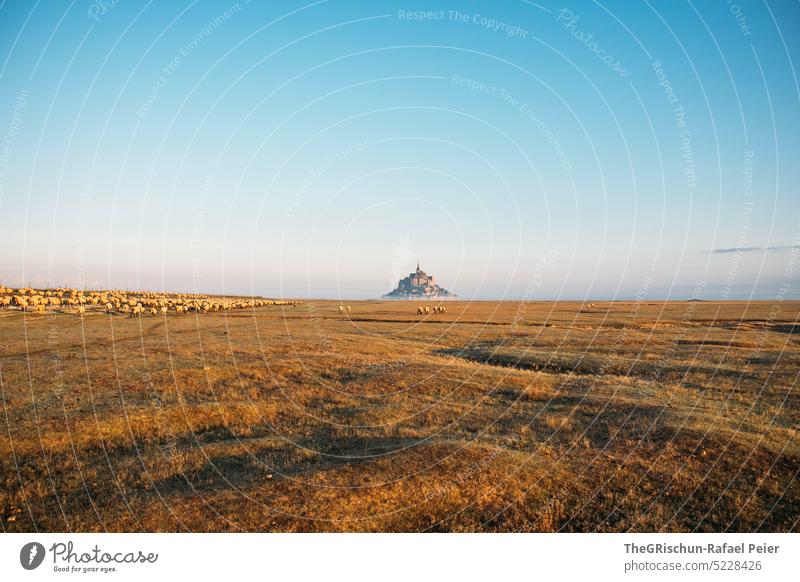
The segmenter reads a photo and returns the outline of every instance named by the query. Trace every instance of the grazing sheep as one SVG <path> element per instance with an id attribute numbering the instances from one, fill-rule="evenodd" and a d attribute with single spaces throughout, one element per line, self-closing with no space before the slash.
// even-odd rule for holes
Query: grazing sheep
<path id="1" fill-rule="evenodd" d="M 167 314 L 173 309 L 178 313 L 204 313 L 281 305 L 296 307 L 302 305 L 303 301 L 231 298 L 223 296 L 211 296 L 203 294 L 173 293 L 145 291 L 110 290 L 91 291 L 64 287 L 60 288 L 39 290 L 27 287 L 13 289 L 0 285 L 0 310 L 13 307 L 22 311 L 42 312 L 51 307 L 69 309 L 68 313 L 85 313 L 85 308 L 95 306 L 109 314 L 116 313 L 124 313 L 133 316 Z M 353 311 L 350 306 L 340 305 L 339 314 L 349 314 Z"/>
<path id="2" fill-rule="evenodd" d="M 348 305 L 346 308 L 346 309 L 348 316 L 351 312 L 351 307 Z"/>
<path id="3" fill-rule="evenodd" d="M 339 314 L 343 314 L 345 311 L 344 307 L 340 305 L 339 307 L 338 305 L 338 312 Z"/>

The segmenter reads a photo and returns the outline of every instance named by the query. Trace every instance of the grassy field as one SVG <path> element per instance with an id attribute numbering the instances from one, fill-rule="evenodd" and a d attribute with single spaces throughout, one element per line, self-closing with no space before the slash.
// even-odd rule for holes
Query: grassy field
<path id="1" fill-rule="evenodd" d="M 0 383 L 2 403 L 0 518 L 5 531 L 795 531 L 800 515 L 800 403 L 797 383 L 800 367 L 799 303 L 597 303 L 591 308 L 577 303 L 447 302 L 447 313 L 418 317 L 415 302 L 350 302 L 350 316 L 337 314 L 338 302 L 310 301 L 298 306 L 135 318 L 90 312 L 83 319 L 64 313 L 27 314 L 0 310 Z"/>

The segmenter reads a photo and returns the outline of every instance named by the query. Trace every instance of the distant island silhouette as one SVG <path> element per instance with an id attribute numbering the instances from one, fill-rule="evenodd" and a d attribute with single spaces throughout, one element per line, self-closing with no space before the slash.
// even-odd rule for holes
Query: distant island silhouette
<path id="1" fill-rule="evenodd" d="M 397 288 L 386 294 L 381 298 L 393 300 L 430 299 L 444 299 L 455 298 L 456 295 L 436 284 L 433 276 L 428 274 L 421 270 L 418 261 L 416 271 L 411 273 L 406 277 L 400 280 Z"/>

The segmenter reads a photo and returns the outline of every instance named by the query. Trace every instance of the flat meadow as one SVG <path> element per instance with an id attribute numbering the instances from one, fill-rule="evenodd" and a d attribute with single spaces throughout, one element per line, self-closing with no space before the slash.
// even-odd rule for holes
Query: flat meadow
<path id="1" fill-rule="evenodd" d="M 797 531 L 800 514 L 800 401 L 797 383 L 800 367 L 799 302 L 525 302 L 446 302 L 446 312 L 417 315 L 418 302 L 349 301 L 350 312 L 339 313 L 339 302 L 309 300 L 297 305 L 274 305 L 204 313 L 170 313 L 135 317 L 89 309 L 83 318 L 59 309 L 40 313 L 0 310 L 0 475 L 0 517 L 4 531 L 390 531 L 617 532 L 624 531 Z"/>

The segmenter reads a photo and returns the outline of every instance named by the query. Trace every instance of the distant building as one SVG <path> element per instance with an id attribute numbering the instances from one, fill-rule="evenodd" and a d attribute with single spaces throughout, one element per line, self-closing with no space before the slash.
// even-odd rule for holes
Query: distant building
<path id="1" fill-rule="evenodd" d="M 447 290 L 435 284 L 433 276 L 429 275 L 420 269 L 419 263 L 417 263 L 416 271 L 411 273 L 406 277 L 400 280 L 397 288 L 383 296 L 384 299 L 434 299 L 455 298 L 456 296 Z"/>

